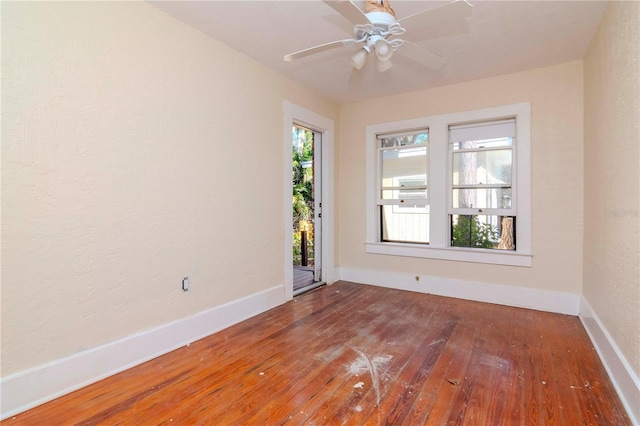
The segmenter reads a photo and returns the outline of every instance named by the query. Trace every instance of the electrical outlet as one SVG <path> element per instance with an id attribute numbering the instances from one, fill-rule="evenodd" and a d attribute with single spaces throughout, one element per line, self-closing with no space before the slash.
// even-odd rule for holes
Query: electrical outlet
<path id="1" fill-rule="evenodd" d="M 184 277 L 182 281 L 182 289 L 184 292 L 189 291 L 189 283 L 190 285 L 189 279 L 188 277 Z"/>

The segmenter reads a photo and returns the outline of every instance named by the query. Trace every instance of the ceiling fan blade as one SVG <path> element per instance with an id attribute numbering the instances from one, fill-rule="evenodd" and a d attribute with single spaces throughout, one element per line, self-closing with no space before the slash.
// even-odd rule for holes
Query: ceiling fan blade
<path id="1" fill-rule="evenodd" d="M 364 71 L 362 70 L 358 70 L 357 68 L 353 67 L 351 71 L 348 79 L 347 82 L 348 85 L 353 85 L 358 84 L 362 82 L 364 78 Z"/>
<path id="2" fill-rule="evenodd" d="M 366 25 L 370 24 L 370 22 L 366 15 L 350 0 L 323 0 L 325 4 L 329 6 L 339 13 L 348 20 L 354 25 Z"/>
<path id="3" fill-rule="evenodd" d="M 348 85 L 354 85 L 359 84 L 368 79 L 374 76 L 374 58 L 367 58 L 367 59 L 362 68 L 359 69 L 354 66 L 351 70 L 349 77 L 347 81 Z"/>
<path id="4" fill-rule="evenodd" d="M 409 32 L 413 32 L 414 27 L 417 31 L 421 28 L 449 24 L 453 21 L 458 20 L 471 15 L 472 11 L 472 5 L 463 0 L 456 0 L 456 1 L 431 9 L 426 10 L 406 17 L 398 20 L 401 26 Z"/>
<path id="5" fill-rule="evenodd" d="M 393 67 L 393 62 L 389 59 L 384 61 L 376 58 L 376 68 L 378 72 L 379 73 L 383 73 L 387 71 Z"/>
<path id="6" fill-rule="evenodd" d="M 397 53 L 399 53 L 421 65 L 431 70 L 437 70 L 442 68 L 446 63 L 446 59 L 432 52 L 427 50 L 412 42 L 404 41 L 404 43 L 398 48 Z"/>
<path id="7" fill-rule="evenodd" d="M 284 61 L 289 62 L 308 56 L 314 54 L 327 50 L 351 44 L 358 40 L 352 39 L 346 39 L 344 40 L 340 40 L 319 45 L 309 48 L 292 53 L 284 56 Z"/>

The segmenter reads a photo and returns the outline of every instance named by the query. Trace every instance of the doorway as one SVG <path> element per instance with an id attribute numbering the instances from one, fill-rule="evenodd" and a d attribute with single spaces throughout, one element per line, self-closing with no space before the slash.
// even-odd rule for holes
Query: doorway
<path id="1" fill-rule="evenodd" d="M 283 205 L 284 219 L 283 262 L 284 274 L 283 278 L 284 300 L 291 300 L 294 296 L 293 281 L 293 242 L 292 185 L 292 128 L 301 127 L 314 133 L 315 192 L 314 203 L 317 207 L 314 211 L 314 279 L 314 283 L 303 290 L 309 290 L 324 283 L 331 284 L 337 280 L 338 274 L 334 259 L 334 170 L 333 166 L 334 150 L 334 125 L 333 120 L 300 106 L 284 101 L 283 106 L 283 136 L 282 140 L 283 168 Z M 315 276 L 317 267 L 319 276 Z M 296 295 L 302 291 L 298 290 Z"/>
<path id="2" fill-rule="evenodd" d="M 292 129 L 292 220 L 293 295 L 295 296 L 324 284 L 322 273 L 322 180 L 321 176 L 322 164 L 322 133 L 294 122 Z"/>

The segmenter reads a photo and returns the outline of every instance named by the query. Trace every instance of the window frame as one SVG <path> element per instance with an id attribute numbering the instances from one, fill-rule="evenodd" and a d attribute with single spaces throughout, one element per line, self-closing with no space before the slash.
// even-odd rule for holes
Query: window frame
<path id="1" fill-rule="evenodd" d="M 367 253 L 515 266 L 530 267 L 532 262 L 531 243 L 530 134 L 530 102 L 522 103 L 392 122 L 368 125 L 366 129 L 366 232 L 365 249 Z M 451 202 L 451 165 L 449 149 L 449 126 L 470 122 L 498 120 L 512 117 L 516 118 L 516 145 L 513 149 L 513 160 L 512 192 L 514 196 L 512 208 L 516 213 L 517 222 L 516 233 L 517 246 L 515 251 L 506 251 L 490 249 L 451 247 L 450 242 L 449 218 Z M 427 127 L 429 132 L 427 174 L 430 224 L 429 228 L 430 240 L 428 245 L 417 243 L 382 242 L 379 232 L 380 216 L 377 193 L 378 186 L 377 135 L 383 133 L 399 133 Z"/>

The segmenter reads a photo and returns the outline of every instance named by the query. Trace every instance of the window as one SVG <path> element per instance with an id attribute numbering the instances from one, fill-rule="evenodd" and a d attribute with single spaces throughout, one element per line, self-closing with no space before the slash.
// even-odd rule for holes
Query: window
<path id="1" fill-rule="evenodd" d="M 523 266 L 531 266 L 530 239 L 530 166 L 529 161 L 530 105 L 526 103 L 367 126 L 367 232 L 366 251 L 371 253 Z"/>
<path id="2" fill-rule="evenodd" d="M 515 250 L 515 242 L 513 230 L 516 217 L 514 205 L 512 201 L 513 191 L 512 180 L 514 164 L 514 144 L 516 136 L 516 122 L 514 117 L 506 120 L 486 121 L 463 125 L 449 125 L 449 157 L 451 166 L 449 173 L 449 191 L 451 203 L 449 211 L 451 246 L 460 247 L 511 250 Z"/>
<path id="3" fill-rule="evenodd" d="M 398 134 L 380 134 L 376 135 L 379 166 L 377 174 L 378 194 L 377 204 L 379 209 L 381 241 L 392 242 L 406 242 L 424 244 L 428 243 L 429 210 L 427 185 L 428 167 L 428 129 Z"/>

